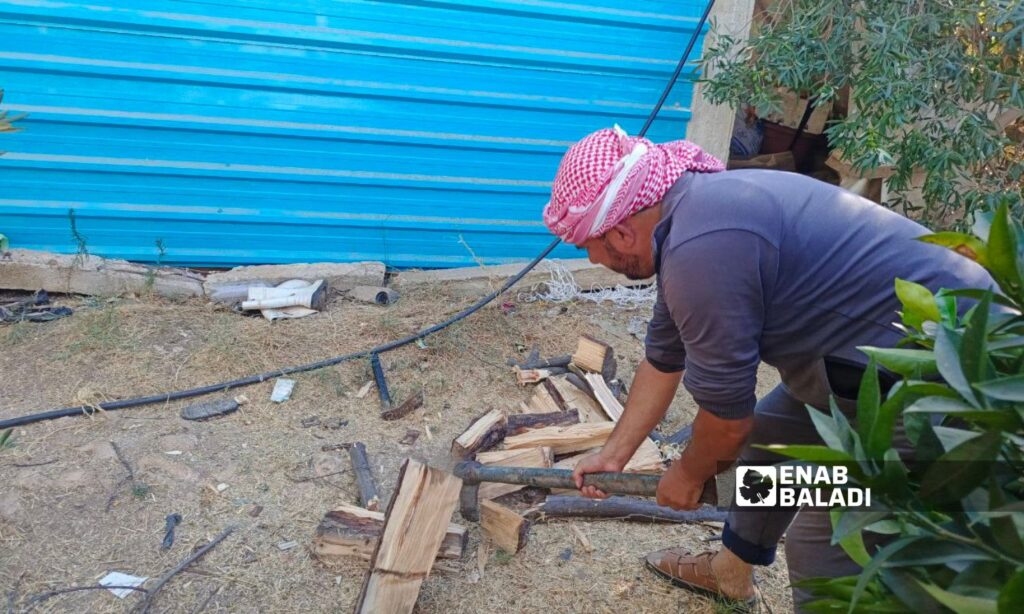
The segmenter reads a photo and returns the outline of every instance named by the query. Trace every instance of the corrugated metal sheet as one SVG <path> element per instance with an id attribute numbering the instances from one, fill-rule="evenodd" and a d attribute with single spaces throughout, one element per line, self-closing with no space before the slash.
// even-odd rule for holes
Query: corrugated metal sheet
<path id="1" fill-rule="evenodd" d="M 463 266 L 475 259 L 499 264 L 531 257 L 551 240 L 538 219 L 559 159 L 568 144 L 589 132 L 616 122 L 632 132 L 638 131 L 696 25 L 704 1 L 590 0 L 587 5 L 541 0 L 257 0 L 113 1 L 77 2 L 0 0 L 0 82 L 8 109 L 28 113 L 22 132 L 0 137 L 0 229 L 15 246 L 74 253 L 70 210 L 91 254 L 195 266 L 312 261 L 382 260 L 393 266 Z M 691 76 L 679 82 L 649 135 L 657 141 L 683 137 L 692 90 Z"/>

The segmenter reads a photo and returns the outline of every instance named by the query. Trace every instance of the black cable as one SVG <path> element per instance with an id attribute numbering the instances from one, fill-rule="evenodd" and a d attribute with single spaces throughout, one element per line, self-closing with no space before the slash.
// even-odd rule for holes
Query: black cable
<path id="1" fill-rule="evenodd" d="M 408 336 L 363 351 L 342 355 L 316 362 L 271 371 L 221 383 L 179 391 L 104 403 L 51 410 L 4 420 L 0 420 L 0 430 L 63 417 L 92 414 L 100 410 L 109 411 L 183 399 L 224 391 L 239 387 L 260 383 L 273 378 L 314 370 L 389 351 L 416 341 L 442 330 L 474 313 L 510 288 L 521 279 L 558 246 L 561 240 L 557 238 L 520 271 L 505 282 L 502 287 L 446 320 Z M 644 136 L 666 100 L 704 27 L 715 0 L 710 0 L 698 23 L 680 60 L 664 91 L 649 115 L 638 136 Z"/>

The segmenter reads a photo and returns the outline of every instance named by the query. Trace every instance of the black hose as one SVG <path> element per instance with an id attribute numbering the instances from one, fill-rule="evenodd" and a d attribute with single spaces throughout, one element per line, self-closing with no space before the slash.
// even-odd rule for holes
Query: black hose
<path id="1" fill-rule="evenodd" d="M 63 417 L 92 414 L 100 410 L 109 411 L 190 398 L 263 382 L 269 379 L 314 370 L 389 351 L 416 341 L 442 330 L 474 313 L 510 288 L 521 279 L 558 246 L 561 240 L 557 238 L 520 271 L 505 282 L 502 287 L 446 320 L 408 336 L 368 349 L 315 362 L 262 373 L 226 382 L 179 391 L 104 403 L 51 410 L 4 420 L 0 420 L 0 430 Z M 644 136 L 666 100 L 690 54 L 716 0 L 710 0 L 673 74 L 638 135 Z"/>

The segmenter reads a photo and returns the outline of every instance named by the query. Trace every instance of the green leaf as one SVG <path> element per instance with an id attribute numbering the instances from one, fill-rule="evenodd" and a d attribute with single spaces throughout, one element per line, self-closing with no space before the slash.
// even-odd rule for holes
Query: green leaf
<path id="1" fill-rule="evenodd" d="M 990 230 L 988 244 L 988 251 L 989 269 L 1003 290 L 1015 298 L 1020 299 L 1019 295 L 1021 276 L 1017 268 L 1018 248 L 1018 239 L 1014 226 L 1012 225 L 1008 206 L 1005 202 L 995 213 Z"/>
<path id="2" fill-rule="evenodd" d="M 823 412 L 808 404 L 806 407 L 817 432 L 828 447 L 838 450 L 845 450 L 848 448 L 846 439 L 843 435 L 834 419 Z"/>
<path id="3" fill-rule="evenodd" d="M 889 370 L 909 378 L 917 378 L 926 377 L 938 374 L 934 351 L 915 349 L 879 348 L 870 346 L 862 346 L 857 348 Z"/>
<path id="4" fill-rule="evenodd" d="M 957 289 L 955 290 L 943 290 L 943 295 L 968 298 L 979 301 L 987 294 L 992 293 L 988 290 L 972 289 Z M 1007 297 L 1000 294 L 993 294 L 992 302 L 1009 307 L 1016 307 L 1016 303 Z"/>
<path id="5" fill-rule="evenodd" d="M 942 320 L 936 302 L 934 294 L 926 287 L 917 283 L 897 278 L 895 282 L 895 291 L 904 308 L 905 313 L 910 313 L 922 319 L 937 322 Z"/>
<path id="6" fill-rule="evenodd" d="M 940 232 L 919 238 L 920 241 L 942 246 L 952 250 L 984 266 L 987 264 L 987 253 L 988 249 L 983 241 L 971 235 L 954 232 Z"/>
<path id="7" fill-rule="evenodd" d="M 930 583 L 918 581 L 927 592 L 938 601 L 958 614 L 998 614 L 997 602 L 993 600 L 962 595 L 948 591 Z"/>
<path id="8" fill-rule="evenodd" d="M 944 380 L 964 397 L 968 402 L 976 407 L 979 405 L 972 389 L 963 371 L 959 354 L 960 341 L 956 332 L 940 326 L 936 332 L 935 339 L 935 354 L 937 367 Z"/>
<path id="9" fill-rule="evenodd" d="M 1020 611 L 1021 605 L 1024 601 L 1024 568 L 1013 575 L 1000 591 L 998 598 L 998 610 L 999 614 L 1015 614 Z"/>
<path id="10" fill-rule="evenodd" d="M 1024 402 L 1024 374 L 975 383 L 975 387 L 987 396 L 997 399 L 1009 401 Z"/>
<path id="11" fill-rule="evenodd" d="M 943 540 L 939 538 L 928 538 L 905 548 L 895 555 L 886 563 L 886 567 L 906 567 L 913 566 L 942 565 L 950 562 L 977 561 L 992 561 L 993 557 L 981 551 L 966 545 Z"/>
<path id="12" fill-rule="evenodd" d="M 991 294 L 986 294 L 978 305 L 974 308 L 968 321 L 962 338 L 961 349 L 961 362 L 966 379 L 972 383 L 984 380 L 993 376 L 994 372 L 987 355 L 986 347 L 989 313 L 991 306 Z"/>
<path id="13" fill-rule="evenodd" d="M 853 612 L 857 603 L 867 587 L 889 559 L 904 548 L 922 539 L 920 536 L 907 536 L 899 539 L 886 545 L 875 554 L 864 568 L 859 577 L 849 604 L 849 612 Z"/>
<path id="14" fill-rule="evenodd" d="M 991 464 L 1000 450 L 1003 441 L 1001 432 L 991 431 L 982 434 L 960 444 L 941 456 L 927 468 L 921 482 L 919 494 L 922 498 L 937 503 L 947 503 L 959 500 L 980 486 L 989 472 Z"/>
<path id="15" fill-rule="evenodd" d="M 880 390 L 877 366 L 875 360 L 871 359 L 865 369 L 859 388 L 857 404 L 857 428 L 866 452 L 869 458 L 880 458 L 881 454 L 873 442 L 881 436 L 875 434 L 876 429 L 885 427 L 879 425 Z"/>
<path id="16" fill-rule="evenodd" d="M 844 451 L 832 449 L 824 446 L 814 445 L 787 445 L 774 444 L 770 445 L 757 445 L 756 447 L 762 448 L 781 455 L 801 460 L 812 462 L 836 462 L 841 463 L 854 462 L 854 459 Z"/>
<path id="17" fill-rule="evenodd" d="M 1019 424 L 1019 418 L 1013 414 L 1005 411 L 990 409 L 978 409 L 964 403 L 961 400 L 943 397 L 926 397 L 916 401 L 905 410 L 904 414 L 927 413 L 935 413 L 954 416 L 963 419 L 1004 429 L 1013 427 Z"/>
<path id="18" fill-rule="evenodd" d="M 855 562 L 862 567 L 866 566 L 871 558 L 866 549 L 860 528 L 852 529 L 846 528 L 845 533 L 837 538 L 842 521 L 841 519 L 856 512 L 845 512 L 840 509 L 831 509 L 830 516 L 833 527 L 833 536 L 832 541 L 833 545 L 838 543 L 846 554 Z M 871 521 L 881 519 L 874 516 Z M 857 519 L 857 524 L 861 523 L 863 519 Z M 860 524 L 861 528 L 870 522 Z"/>

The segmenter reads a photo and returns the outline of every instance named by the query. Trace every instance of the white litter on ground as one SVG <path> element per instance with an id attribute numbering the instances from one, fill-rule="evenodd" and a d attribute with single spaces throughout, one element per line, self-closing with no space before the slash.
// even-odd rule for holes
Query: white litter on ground
<path id="1" fill-rule="evenodd" d="M 645 287 L 632 288 L 618 285 L 614 288 L 592 288 L 588 290 L 581 288 L 570 271 L 561 264 L 545 260 L 540 263 L 537 268 L 549 272 L 552 278 L 544 284 L 546 290 L 539 292 L 519 293 L 519 300 L 526 302 L 542 301 L 560 303 L 579 300 L 597 303 L 610 302 L 619 307 L 632 309 L 651 306 L 656 302 L 657 290 L 655 283 Z"/>
<path id="2" fill-rule="evenodd" d="M 276 403 L 282 403 L 288 400 L 290 397 L 295 384 L 295 380 L 280 378 L 275 381 L 275 383 L 270 400 Z"/>
<path id="3" fill-rule="evenodd" d="M 139 577 L 115 571 L 116 572 L 110 572 L 98 581 L 101 586 L 124 586 L 139 587 L 147 581 L 149 577 Z M 110 591 L 119 598 L 123 599 L 135 591 L 124 588 L 115 589 L 111 587 Z"/>

